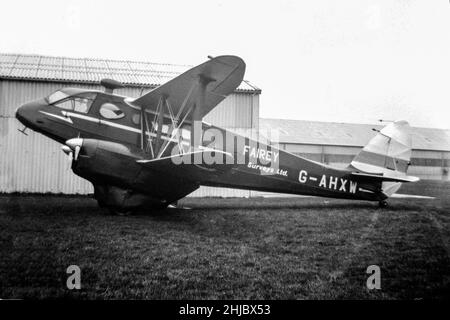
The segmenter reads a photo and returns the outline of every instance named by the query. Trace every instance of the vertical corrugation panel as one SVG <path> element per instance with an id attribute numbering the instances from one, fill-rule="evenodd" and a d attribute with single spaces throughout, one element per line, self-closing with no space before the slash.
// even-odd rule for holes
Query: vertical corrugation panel
<path id="1" fill-rule="evenodd" d="M 129 97 L 134 98 L 136 98 L 149 91 L 149 89 L 145 88 L 142 90 L 141 88 L 133 87 L 127 87 L 116 90 L 115 93 L 120 95 Z"/>
<path id="2" fill-rule="evenodd" d="M 257 125 L 259 123 L 254 118 L 254 105 L 258 105 L 258 95 L 239 93 L 234 93 L 230 95 L 223 101 L 204 118 L 205 121 L 215 125 L 227 128 L 250 128 Z"/>
<path id="3" fill-rule="evenodd" d="M 15 109 L 26 102 L 41 98 L 60 88 L 67 86 L 94 89 L 103 89 L 98 85 L 73 84 L 27 81 L 9 81 L 0 80 L 0 192 L 22 192 L 80 194 L 93 193 L 93 188 L 89 182 L 75 175 L 71 170 L 66 155 L 62 152 L 58 143 L 40 134 L 27 130 L 28 136 L 19 133 L 17 129 L 23 127 L 14 117 Z M 255 119 L 255 112 L 259 107 L 259 99 L 257 95 L 247 94 L 233 94 L 222 102 L 215 116 L 213 110 L 210 121 L 205 120 L 219 126 L 231 128 L 238 133 L 245 135 L 251 135 L 253 131 L 248 129 L 259 123 Z M 249 196 L 250 191 L 221 188 L 203 187 L 193 194 L 199 196 L 238 197 Z M 133 97 L 139 96 L 142 92 L 141 88 L 133 87 L 127 87 L 117 91 L 118 94 Z M 144 93 L 151 89 L 146 88 Z"/>
<path id="4" fill-rule="evenodd" d="M 19 122 L 14 118 L 0 118 L 1 133 L 0 140 L 0 192 L 66 193 L 69 194 L 83 194 L 92 193 L 92 187 L 89 182 L 75 175 L 70 169 L 70 165 L 66 155 L 61 151 L 60 144 L 38 133 L 28 130 L 28 137 L 16 131 L 20 126 Z"/>
<path id="5" fill-rule="evenodd" d="M 1 94 L 0 99 L 0 128 L 1 132 L 0 139 L 0 192 L 36 192 L 41 193 L 50 192 L 55 193 L 84 194 L 92 192 L 92 187 L 89 182 L 76 176 L 69 168 L 68 162 L 58 143 L 40 134 L 28 130 L 28 137 L 16 131 L 22 126 L 14 117 L 14 112 L 17 107 L 29 101 L 40 98 L 66 85 L 59 83 L 50 83 L 18 81 L 0 81 Z M 78 87 L 99 88 L 99 86 L 92 86 L 75 84 L 70 86 Z"/>
<path id="6" fill-rule="evenodd" d="M 331 154 L 348 155 L 355 155 L 359 153 L 362 148 L 358 147 L 338 146 L 324 146 L 323 148 L 323 152 L 327 154 Z"/>
<path id="7" fill-rule="evenodd" d="M 437 151 L 430 151 L 418 150 L 414 150 L 413 149 L 411 158 L 422 158 L 437 159 L 441 159 L 442 157 L 442 153 Z"/>
<path id="8" fill-rule="evenodd" d="M 286 147 L 285 150 L 292 153 L 315 153 L 320 154 L 322 151 L 322 147 L 324 146 L 316 145 L 312 145 L 292 144 L 285 144 Z"/>
<path id="9" fill-rule="evenodd" d="M 441 180 L 443 176 L 443 171 L 441 167 L 437 167 L 417 166 L 411 166 L 408 170 L 408 174 L 411 175 L 416 176 L 422 179 L 437 180 Z"/>
<path id="10" fill-rule="evenodd" d="M 258 94 L 252 94 L 251 105 L 252 103 L 252 125 L 251 127 L 255 136 L 253 136 L 254 139 L 258 139 L 257 133 L 258 133 L 260 129 L 259 125 L 260 113 L 260 107 L 259 103 L 260 95 Z"/>

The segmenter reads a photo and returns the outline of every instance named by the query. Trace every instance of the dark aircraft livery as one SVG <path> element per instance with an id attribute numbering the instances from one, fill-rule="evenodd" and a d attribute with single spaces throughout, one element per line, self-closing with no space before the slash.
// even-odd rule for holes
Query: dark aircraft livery
<path id="1" fill-rule="evenodd" d="M 238 87 L 245 73 L 245 62 L 236 56 L 219 56 L 191 69 L 161 86 L 136 99 L 113 94 L 115 89 L 123 85 L 113 80 L 103 79 L 101 84 L 106 88 L 105 92 L 74 88 L 63 88 L 42 99 L 28 103 L 17 109 L 16 116 L 24 125 L 63 144 L 62 150 L 72 158 L 72 171 L 93 184 L 98 204 L 116 213 L 127 213 L 138 208 L 163 208 L 194 191 L 202 185 L 256 190 L 281 193 L 376 201 L 382 206 L 386 206 L 386 199 L 397 191 L 402 182 L 413 182 L 419 179 L 406 175 L 411 155 L 411 144 L 410 127 L 406 121 L 396 121 L 383 128 L 361 151 L 346 168 L 337 168 L 303 158 L 279 149 L 272 145 L 242 136 L 202 121 L 203 117 Z"/>

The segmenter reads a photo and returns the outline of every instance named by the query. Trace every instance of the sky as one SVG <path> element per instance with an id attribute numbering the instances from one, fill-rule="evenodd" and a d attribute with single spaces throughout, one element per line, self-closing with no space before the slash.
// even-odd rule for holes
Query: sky
<path id="1" fill-rule="evenodd" d="M 236 0 L 165 0 L 153 1 L 41 0 L 37 1 L 7 0 L 2 2 L 0 14 L 0 52 L 50 55 L 58 56 L 137 60 L 188 65 L 196 65 L 206 61 L 208 55 L 234 54 L 243 58 L 247 65 L 245 78 L 263 90 L 260 99 L 260 117 L 356 123 L 376 123 L 378 119 L 393 120 L 405 119 L 413 126 L 450 128 L 450 0 L 311 0 L 307 1 L 291 0 L 264 1 Z"/>

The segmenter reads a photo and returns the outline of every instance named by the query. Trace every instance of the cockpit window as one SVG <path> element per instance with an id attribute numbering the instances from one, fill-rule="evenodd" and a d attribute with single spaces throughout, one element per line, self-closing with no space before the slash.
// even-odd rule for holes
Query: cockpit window
<path id="1" fill-rule="evenodd" d="M 56 106 L 63 109 L 68 110 L 73 110 L 74 108 L 74 104 L 72 99 L 68 99 L 55 104 L 55 106 Z"/>
<path id="2" fill-rule="evenodd" d="M 91 103 L 92 105 L 92 100 L 84 98 L 76 98 L 72 101 L 74 101 L 74 111 L 80 112 L 83 113 L 87 113 L 89 110 Z"/>
<path id="3" fill-rule="evenodd" d="M 71 110 L 82 113 L 88 113 L 93 101 L 94 101 L 97 93 L 84 93 L 69 97 L 65 99 L 54 102 L 53 105 L 66 110 Z M 48 97 L 49 103 L 52 96 L 58 92 L 56 92 Z"/>
<path id="4" fill-rule="evenodd" d="M 119 119 L 124 117 L 125 115 L 123 111 L 118 107 L 115 105 L 111 103 L 106 103 L 102 105 L 99 111 L 101 116 L 108 119 Z"/>
<path id="5" fill-rule="evenodd" d="M 49 95 L 47 99 L 49 104 L 53 104 L 64 99 L 68 97 L 69 96 L 65 93 L 59 90 Z"/>

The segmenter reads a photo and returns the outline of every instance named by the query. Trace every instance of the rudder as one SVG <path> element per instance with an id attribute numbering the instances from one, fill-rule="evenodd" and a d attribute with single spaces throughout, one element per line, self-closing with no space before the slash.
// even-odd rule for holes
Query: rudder
<path id="1" fill-rule="evenodd" d="M 401 177 L 406 177 L 406 173 L 409 166 L 411 157 L 412 141 L 409 124 L 405 121 L 395 121 L 380 130 L 376 136 L 370 140 L 368 144 L 358 153 L 351 163 L 350 167 L 366 173 L 381 175 L 384 177 L 388 176 Z M 383 181 L 381 187 L 382 193 L 388 197 L 395 193 L 401 186 L 401 182 L 395 182 Z"/>
<path id="2" fill-rule="evenodd" d="M 378 174 L 390 172 L 401 173 L 406 174 L 408 168 L 410 164 L 412 144 L 412 140 L 410 132 L 410 127 L 407 121 L 396 121 L 388 125 L 379 131 L 377 135 L 357 154 L 351 163 L 351 166 L 364 172 Z"/>

